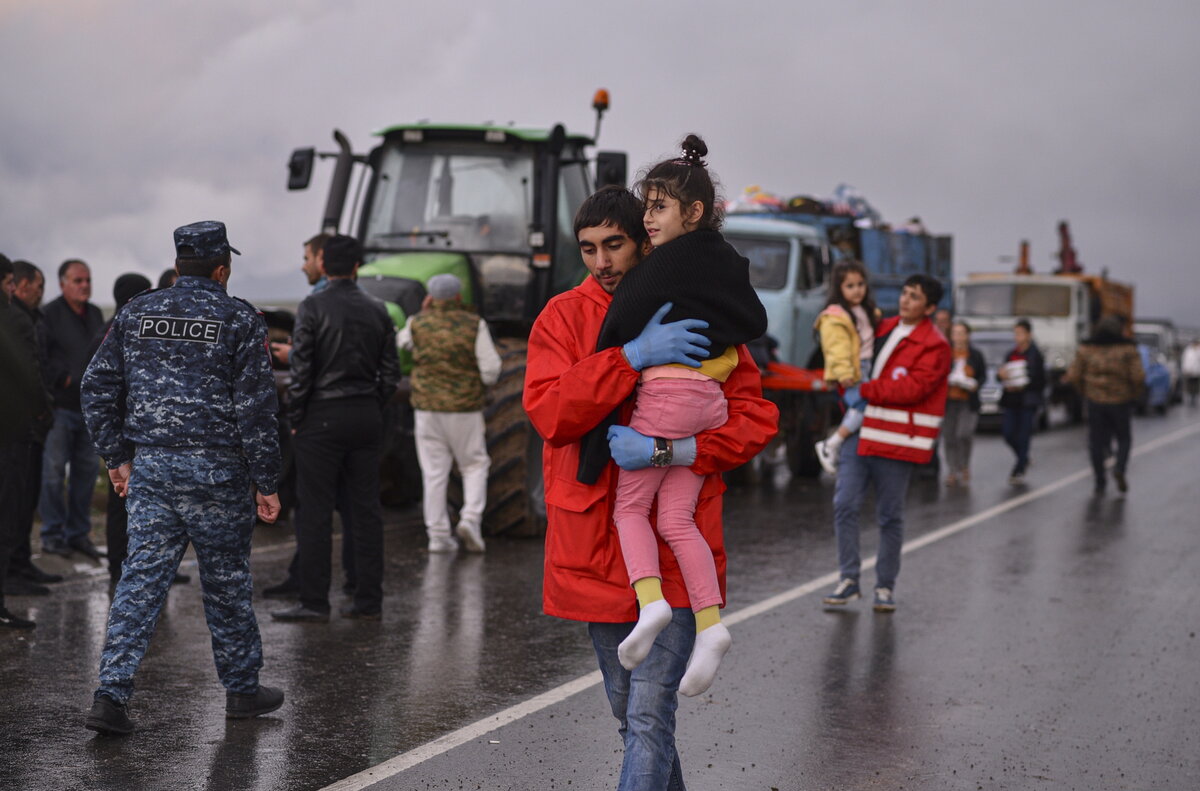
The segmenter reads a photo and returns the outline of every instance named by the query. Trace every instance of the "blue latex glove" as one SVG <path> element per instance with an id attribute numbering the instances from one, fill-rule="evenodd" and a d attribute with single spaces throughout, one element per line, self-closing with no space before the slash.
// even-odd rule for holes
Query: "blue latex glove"
<path id="1" fill-rule="evenodd" d="M 673 306 L 669 301 L 659 309 L 636 338 L 623 346 L 627 360 L 634 369 L 640 371 L 647 367 L 675 363 L 681 363 L 697 368 L 702 364 L 693 357 L 706 357 L 712 341 L 692 330 L 708 328 L 708 323 L 698 319 L 686 319 L 665 324 L 661 322 Z"/>
<path id="2" fill-rule="evenodd" d="M 867 405 L 867 401 L 862 396 L 860 392 L 859 385 L 855 385 L 845 390 L 842 397 L 844 402 L 848 408 L 862 411 Z"/>
<path id="3" fill-rule="evenodd" d="M 650 467 L 654 444 L 653 438 L 643 435 L 627 426 L 614 425 L 609 428 L 607 434 L 611 456 L 618 466 L 625 470 L 632 471 Z"/>

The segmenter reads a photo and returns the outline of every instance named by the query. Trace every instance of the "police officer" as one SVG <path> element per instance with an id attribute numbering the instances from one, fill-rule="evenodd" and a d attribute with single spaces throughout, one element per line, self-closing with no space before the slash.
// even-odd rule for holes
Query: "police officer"
<path id="1" fill-rule="evenodd" d="M 250 305 L 225 293 L 234 249 L 228 244 L 224 223 L 207 221 L 180 227 L 174 233 L 179 279 L 173 288 L 139 294 L 121 310 L 82 380 L 82 403 L 87 427 L 105 463 L 116 493 L 128 499 L 128 555 L 112 602 L 99 674 L 100 684 L 84 727 L 108 735 L 125 735 L 134 729 L 126 711 L 137 669 L 145 653 L 170 585 L 189 542 L 195 547 L 218 675 L 226 690 L 226 717 L 247 718 L 277 710 L 283 703 L 283 691 L 258 684 L 262 660 L 261 639 L 251 603 L 250 548 L 255 516 L 271 523 L 278 515 L 277 479 L 280 465 L 276 421 L 277 405 L 264 321 Z"/>

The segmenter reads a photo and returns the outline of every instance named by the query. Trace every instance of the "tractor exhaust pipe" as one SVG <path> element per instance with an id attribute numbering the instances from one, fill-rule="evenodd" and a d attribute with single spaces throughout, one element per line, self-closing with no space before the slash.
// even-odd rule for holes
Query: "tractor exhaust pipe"
<path id="1" fill-rule="evenodd" d="M 322 222 L 322 232 L 337 235 L 348 189 L 354 158 L 348 138 L 339 130 L 333 132 L 334 141 L 338 144 L 339 150 Z"/>

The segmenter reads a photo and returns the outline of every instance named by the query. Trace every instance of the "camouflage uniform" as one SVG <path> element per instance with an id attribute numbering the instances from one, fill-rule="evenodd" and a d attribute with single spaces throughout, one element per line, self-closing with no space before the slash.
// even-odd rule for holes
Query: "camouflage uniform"
<path id="1" fill-rule="evenodd" d="M 249 304 L 228 295 L 221 284 L 207 277 L 182 276 L 170 289 L 146 292 L 130 301 L 119 313 L 85 375 L 82 388 L 84 416 L 93 439 L 109 470 L 133 462 L 128 488 L 129 550 L 111 607 L 97 691 L 124 705 L 133 691 L 133 677 L 147 649 L 170 584 L 189 542 L 195 547 L 218 675 L 229 692 L 255 693 L 262 660 L 261 641 L 251 602 L 249 549 L 256 514 L 251 485 L 264 495 L 274 494 L 280 465 L 276 420 L 277 403 L 263 320 Z M 220 226 L 220 248 L 210 249 L 216 223 L 199 223 L 176 230 L 176 246 L 201 258 L 230 249 Z"/>
<path id="2" fill-rule="evenodd" d="M 490 460 L 487 452 L 483 409 L 485 385 L 496 383 L 502 365 L 485 322 L 456 301 L 437 299 L 410 320 L 399 336 L 400 345 L 413 351 L 414 362 L 411 401 L 415 411 L 415 436 L 423 484 L 423 514 L 432 551 L 444 551 L 449 548 L 450 522 L 447 510 L 446 493 L 452 463 L 458 466 L 462 480 L 463 499 L 457 531 L 471 549 L 482 552 L 481 525 L 485 508 Z"/>

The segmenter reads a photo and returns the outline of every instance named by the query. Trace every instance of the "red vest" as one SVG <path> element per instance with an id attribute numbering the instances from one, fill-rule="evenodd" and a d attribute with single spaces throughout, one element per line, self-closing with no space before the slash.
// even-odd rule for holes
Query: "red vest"
<path id="1" fill-rule="evenodd" d="M 945 408 L 952 355 L 949 344 L 927 317 L 901 340 L 885 362 L 884 369 L 860 387 L 860 393 L 868 402 L 859 434 L 858 453 L 918 463 L 926 463 L 932 459 Z M 897 326 L 899 318 L 893 317 L 883 321 L 877 328 L 877 337 L 883 338 Z"/>

